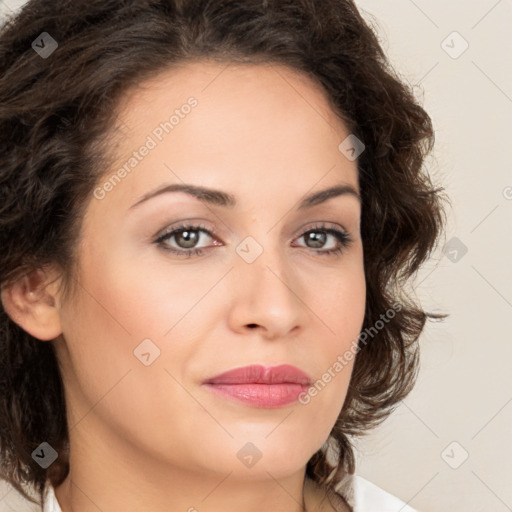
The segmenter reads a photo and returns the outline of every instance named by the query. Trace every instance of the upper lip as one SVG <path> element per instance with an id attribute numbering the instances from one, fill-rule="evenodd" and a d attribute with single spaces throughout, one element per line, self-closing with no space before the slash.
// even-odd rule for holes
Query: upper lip
<path id="1" fill-rule="evenodd" d="M 276 366 L 267 366 L 258 364 L 233 369 L 207 379 L 202 383 L 207 384 L 242 384 L 251 383 L 268 384 L 291 383 L 296 383 L 304 385 L 309 385 L 312 381 L 308 374 L 294 366 L 288 364 L 284 364 Z"/>

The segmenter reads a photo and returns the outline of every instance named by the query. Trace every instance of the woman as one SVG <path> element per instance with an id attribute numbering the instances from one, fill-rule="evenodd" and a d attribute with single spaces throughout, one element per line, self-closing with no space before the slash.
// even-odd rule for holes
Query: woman
<path id="1" fill-rule="evenodd" d="M 27 487 L 38 492 L 39 507 L 51 512 L 126 511 L 263 510 L 288 511 L 412 509 L 356 475 L 352 439 L 379 424 L 412 389 L 418 363 L 417 340 L 428 317 L 440 317 L 424 311 L 402 289 L 435 247 L 443 222 L 441 191 L 433 187 L 422 165 L 435 140 L 430 118 L 390 68 L 376 38 L 351 1 L 178 0 L 70 1 L 31 0 L 0 34 L 1 195 L 1 435 L 2 477 L 30 499 Z"/>

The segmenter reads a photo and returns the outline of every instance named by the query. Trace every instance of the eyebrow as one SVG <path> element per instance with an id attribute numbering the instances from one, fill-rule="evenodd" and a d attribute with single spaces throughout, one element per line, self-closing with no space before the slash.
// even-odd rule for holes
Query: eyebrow
<path id="1" fill-rule="evenodd" d="M 226 192 L 197 185 L 187 184 L 169 184 L 148 193 L 143 196 L 128 209 L 132 209 L 144 202 L 157 196 L 162 194 L 176 192 L 182 192 L 213 205 L 219 206 L 232 209 L 236 206 L 237 201 L 234 195 Z M 353 196 L 361 202 L 360 196 L 356 189 L 348 184 L 340 184 L 311 194 L 302 199 L 298 207 L 298 211 L 315 206 L 335 197 L 344 196 Z"/>

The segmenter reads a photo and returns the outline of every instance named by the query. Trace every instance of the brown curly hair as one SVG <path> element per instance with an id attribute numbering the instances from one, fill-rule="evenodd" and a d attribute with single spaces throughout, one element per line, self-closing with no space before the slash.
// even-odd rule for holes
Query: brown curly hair
<path id="1" fill-rule="evenodd" d="M 442 188 L 435 188 L 423 168 L 426 157 L 433 147 L 434 135 L 431 119 L 389 63 L 371 26 L 365 21 L 352 0 L 73 0 L 30 0 L 19 13 L 5 20 L 0 30 L 0 240 L 0 284 L 5 288 L 32 270 L 56 263 L 63 272 L 66 296 L 72 293 L 76 266 L 76 254 L 85 205 L 113 160 L 112 143 L 118 102 L 131 87 L 179 63 L 206 58 L 222 63 L 280 63 L 306 74 L 326 90 L 332 109 L 367 147 L 357 160 L 362 201 L 361 226 L 367 294 L 364 328 L 371 328 L 394 303 L 402 304 L 392 320 L 358 352 L 346 400 L 327 442 L 309 461 L 305 473 L 319 483 L 333 488 L 344 474 L 355 472 L 354 450 L 349 436 L 361 435 L 381 422 L 412 389 L 418 371 L 418 339 L 427 319 L 447 316 L 425 312 L 403 289 L 436 247 L 445 217 Z M 0 312 L 0 475 L 33 502 L 23 487 L 30 486 L 43 496 L 47 478 L 57 487 L 69 473 L 68 431 L 63 386 L 52 343 L 42 343 L 20 328 L 1 307 Z M 48 441 L 60 456 L 46 471 L 33 461 L 30 453 L 43 441 Z M 43 31 L 51 35 L 59 45 L 50 58 L 41 58 L 31 46 Z M 328 445 L 334 447 L 335 461 L 329 460 Z"/>

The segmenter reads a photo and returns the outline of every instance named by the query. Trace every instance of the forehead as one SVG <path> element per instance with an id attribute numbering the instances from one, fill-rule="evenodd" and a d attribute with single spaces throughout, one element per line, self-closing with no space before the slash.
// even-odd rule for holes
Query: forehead
<path id="1" fill-rule="evenodd" d="M 351 183 L 357 188 L 357 166 L 343 156 L 338 147 L 349 134 L 347 127 L 332 110 L 326 92 L 308 76 L 284 66 L 264 64 L 251 65 L 225 64 L 200 61 L 175 66 L 140 84 L 125 95 L 119 107 L 118 118 L 123 124 L 121 143 L 116 149 L 119 158 L 111 172 L 134 158 L 132 153 L 151 139 L 154 147 L 136 165 L 134 169 L 112 195 L 125 196 L 133 203 L 137 197 L 162 183 L 184 182 L 236 191 L 248 195 L 257 191 L 271 198 L 285 189 L 295 196 L 303 195 L 319 183 L 317 188 L 324 188 L 340 181 Z"/>
<path id="2" fill-rule="evenodd" d="M 312 106 L 318 107 L 327 100 L 327 94 L 315 77 L 280 63 L 253 63 L 219 62 L 206 59 L 199 59 L 169 65 L 167 69 L 161 70 L 151 78 L 144 80 L 133 87 L 125 94 L 123 102 L 125 106 L 129 103 L 133 105 L 139 100 L 144 101 L 146 93 L 152 97 L 156 93 L 177 93 L 194 90 L 197 95 L 217 94 L 217 100 L 223 91 L 226 96 L 242 96 L 248 92 L 254 96 L 261 91 L 261 96 L 286 91 L 290 105 L 297 95 L 307 101 L 311 101 Z M 323 97 L 323 101 L 318 101 L 319 95 Z"/>
<path id="3" fill-rule="evenodd" d="M 201 60 L 174 65 L 148 80 L 142 82 L 126 93 L 120 103 L 118 117 L 130 126 L 149 129 L 144 120 L 168 119 L 173 112 L 185 104 L 193 96 L 199 104 L 191 118 L 203 120 L 215 115 L 219 128 L 225 123 L 238 128 L 244 125 L 255 130 L 258 121 L 265 121 L 267 131 L 271 132 L 277 121 L 281 123 L 287 122 L 292 131 L 299 121 L 310 121 L 311 130 L 302 124 L 300 131 L 305 132 L 319 129 L 346 132 L 346 126 L 333 111 L 326 91 L 316 80 L 299 71 L 280 64 L 254 64 L 220 63 L 207 60 Z"/>

